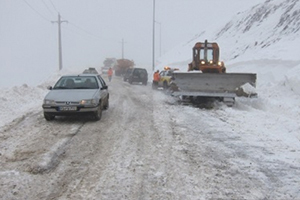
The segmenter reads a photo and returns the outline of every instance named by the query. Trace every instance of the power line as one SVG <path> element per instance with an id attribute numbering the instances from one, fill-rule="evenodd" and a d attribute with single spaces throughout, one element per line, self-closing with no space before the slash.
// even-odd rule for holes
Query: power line
<path id="1" fill-rule="evenodd" d="M 44 1 L 45 0 L 42 0 L 42 2 L 50 13 L 54 16 L 54 12 L 53 14 L 52 10 L 50 10 L 50 9 Z"/>
<path id="2" fill-rule="evenodd" d="M 36 10 L 25 0 L 23 0 L 29 7 L 41 17 L 45 20 L 49 22 L 50 20 L 45 17 Z"/>
<path id="3" fill-rule="evenodd" d="M 55 10 L 56 10 L 57 13 L 59 13 L 59 12 L 56 8 L 52 1 L 53 0 L 50 0 L 50 2 Z"/>
<path id="4" fill-rule="evenodd" d="M 74 26 L 74 27 L 80 30 L 86 34 L 96 39 L 103 40 L 104 39 L 108 40 L 112 40 L 112 39 L 100 37 L 86 30 L 75 24 L 71 22 L 68 23 Z"/>

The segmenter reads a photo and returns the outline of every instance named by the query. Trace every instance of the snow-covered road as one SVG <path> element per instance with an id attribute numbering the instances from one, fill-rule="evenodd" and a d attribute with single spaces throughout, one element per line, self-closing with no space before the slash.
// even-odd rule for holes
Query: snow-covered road
<path id="1" fill-rule="evenodd" d="M 78 117 L 60 118 L 51 122 L 44 121 L 40 104 L 36 106 L 36 111 L 24 113 L 24 116 L 0 128 L 0 199 L 105 199 L 272 199 L 300 199 L 300 154 L 299 136 L 295 134 L 300 131 L 298 121 L 294 117 L 299 115 L 299 108 L 289 117 L 279 112 L 270 112 L 270 106 L 265 97 L 254 99 L 240 99 L 232 109 L 221 104 L 210 110 L 175 104 L 174 99 L 160 91 L 152 91 L 151 86 L 133 85 L 124 82 L 116 76 L 109 85 L 110 97 L 110 108 L 104 112 L 101 121 L 96 122 Z M 292 137 L 285 137 L 286 133 L 291 133 Z"/>

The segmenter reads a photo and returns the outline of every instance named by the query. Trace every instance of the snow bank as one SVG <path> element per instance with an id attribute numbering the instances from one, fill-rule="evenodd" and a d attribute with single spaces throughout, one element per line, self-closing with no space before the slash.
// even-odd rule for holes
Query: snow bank
<path id="1" fill-rule="evenodd" d="M 0 104 L 0 127 L 13 120 L 14 119 L 21 117 L 27 112 L 31 112 L 29 111 L 35 112 L 41 109 L 42 101 L 42 100 L 45 95 L 47 91 L 48 90 L 38 87 L 31 87 L 25 84 L 21 86 L 15 86 L 11 88 L 1 90 L 0 97 L 1 102 L 2 100 L 2 104 Z"/>

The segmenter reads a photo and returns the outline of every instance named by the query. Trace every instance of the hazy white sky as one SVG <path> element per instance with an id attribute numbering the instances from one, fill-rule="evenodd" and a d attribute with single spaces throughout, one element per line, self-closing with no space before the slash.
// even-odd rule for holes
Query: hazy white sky
<path id="1" fill-rule="evenodd" d="M 62 23 L 62 34 L 63 66 L 68 68 L 75 67 L 100 67 L 106 57 L 114 57 L 118 59 L 122 57 L 122 39 L 124 39 L 124 57 L 134 61 L 138 65 L 152 65 L 152 38 L 153 0 L 12 0 L 0 0 L 0 58 L 1 74 L 5 72 L 18 73 L 29 77 L 35 73 L 40 74 L 42 79 L 43 75 L 58 69 L 58 25 L 50 21 L 57 21 L 59 11 L 63 19 L 69 23 Z M 184 42 L 207 28 L 212 26 L 216 20 L 226 23 L 235 13 L 227 11 L 226 6 L 235 6 L 237 11 L 249 8 L 242 3 L 250 0 L 236 0 L 236 5 L 227 5 L 225 0 L 155 0 L 156 38 L 155 47 L 155 57 L 159 57 L 179 43 Z M 206 13 L 201 10 L 211 10 L 211 16 Z M 253 0 L 254 4 L 265 0 Z"/>

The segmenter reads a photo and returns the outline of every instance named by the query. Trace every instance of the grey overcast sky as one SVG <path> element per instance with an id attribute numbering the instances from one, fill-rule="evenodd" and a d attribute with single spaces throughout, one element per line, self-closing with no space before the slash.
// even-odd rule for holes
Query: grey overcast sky
<path id="1" fill-rule="evenodd" d="M 0 58 L 1 74 L 6 71 L 27 74 L 38 73 L 42 74 L 49 73 L 54 69 L 58 69 L 58 24 L 50 21 L 57 21 L 59 11 L 63 21 L 67 19 L 68 23 L 62 23 L 62 33 L 63 67 L 100 67 L 106 57 L 122 58 L 122 39 L 124 39 L 124 57 L 133 61 L 138 65 L 152 65 L 152 44 L 153 0 L 0 0 Z M 155 0 L 155 18 L 156 22 L 155 43 L 155 58 L 175 47 L 179 43 L 187 41 L 207 28 L 213 26 L 214 20 L 222 20 L 225 24 L 235 13 L 230 13 L 226 10 L 226 6 L 233 6 L 239 10 L 243 9 L 243 2 L 250 0 L 236 0 L 236 5 L 227 5 L 225 0 Z M 263 2 L 263 0 L 252 0 L 256 2 Z M 209 9 L 212 14 L 207 14 Z"/>

